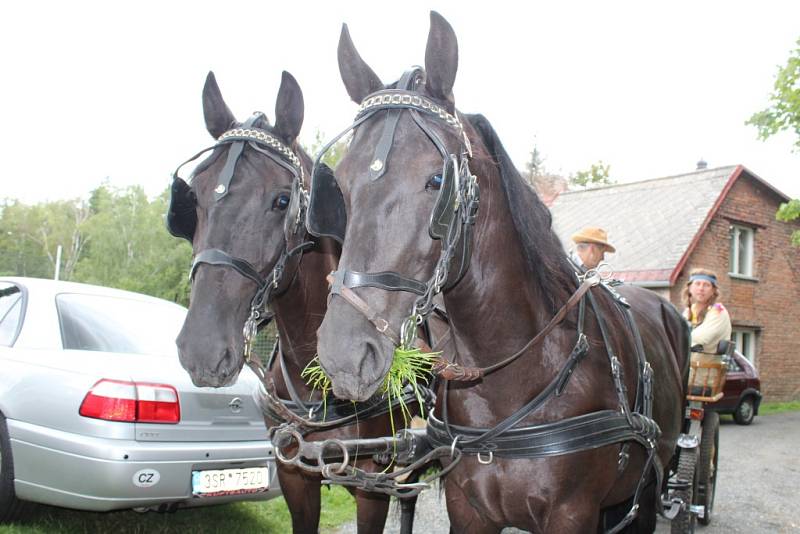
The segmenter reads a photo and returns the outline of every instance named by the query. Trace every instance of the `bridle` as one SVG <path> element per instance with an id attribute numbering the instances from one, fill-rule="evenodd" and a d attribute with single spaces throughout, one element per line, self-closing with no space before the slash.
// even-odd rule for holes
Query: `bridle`
<path id="1" fill-rule="evenodd" d="M 380 179 L 386 170 L 396 127 L 402 113 L 407 113 L 442 155 L 443 164 L 441 189 L 429 223 L 430 238 L 442 241 L 441 251 L 432 276 L 425 282 L 392 271 L 374 272 L 360 272 L 341 268 L 331 274 L 331 295 L 339 295 L 366 317 L 380 333 L 389 338 L 396 346 L 411 347 L 415 340 L 417 328 L 434 309 L 433 298 L 442 291 L 456 284 L 467 270 L 471 253 L 471 235 L 479 205 L 479 188 L 476 176 L 471 173 L 468 163 L 472 157 L 472 149 L 460 118 L 415 90 L 424 80 L 424 71 L 419 67 L 413 67 L 402 76 L 395 89 L 386 89 L 371 94 L 363 100 L 353 123 L 322 148 L 315 161 L 307 226 L 312 235 L 327 235 L 344 242 L 343 226 L 331 226 L 332 222 L 315 207 L 322 203 L 314 196 L 325 195 L 320 188 L 333 178 L 332 173 L 321 161 L 322 157 L 338 140 L 381 111 L 387 111 L 383 131 L 369 168 L 370 178 L 374 181 Z M 358 287 L 372 287 L 387 291 L 403 291 L 417 295 L 409 314 L 400 326 L 399 334 L 351 290 Z M 431 127 L 426 119 L 433 119 L 455 133 L 460 140 L 459 149 L 454 153 L 449 151 L 443 140 Z M 453 260 L 457 260 L 457 267 L 453 269 Z"/>
<path id="2" fill-rule="evenodd" d="M 303 239 L 305 233 L 300 231 L 308 202 L 302 163 L 293 150 L 269 132 L 253 125 L 264 113 L 256 112 L 239 127 L 231 128 L 219 136 L 215 144 L 199 152 L 178 166 L 173 175 L 170 205 L 167 216 L 167 228 L 173 236 L 193 241 L 197 221 L 196 208 L 196 197 L 190 186 L 178 174 L 182 167 L 210 151 L 226 146 L 230 146 L 224 166 L 217 178 L 217 184 L 214 190 L 214 202 L 221 202 L 228 194 L 237 163 L 246 145 L 269 158 L 291 174 L 293 178 L 289 205 L 286 210 L 284 226 L 284 245 L 279 257 L 269 274 L 262 276 L 258 269 L 247 261 L 216 248 L 205 249 L 194 257 L 190 271 L 190 278 L 192 282 L 198 269 L 204 264 L 228 267 L 257 284 L 257 289 L 250 303 L 250 312 L 243 328 L 245 361 L 249 361 L 258 325 L 270 316 L 267 306 L 275 294 L 289 284 L 283 282 L 288 263 L 292 260 L 295 268 L 301 253 L 313 244 Z"/>

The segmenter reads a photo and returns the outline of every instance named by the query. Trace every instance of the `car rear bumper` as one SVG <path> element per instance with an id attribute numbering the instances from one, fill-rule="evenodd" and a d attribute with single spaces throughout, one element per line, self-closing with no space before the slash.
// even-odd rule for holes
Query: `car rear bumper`
<path id="1" fill-rule="evenodd" d="M 174 503 L 180 506 L 196 506 L 248 499 L 266 499 L 280 494 L 271 443 L 260 441 L 228 442 L 142 442 L 91 437 L 56 430 L 9 419 L 7 423 L 11 445 L 15 477 L 15 491 L 19 499 L 76 509 L 98 511 L 155 506 L 165 503 Z M 192 495 L 191 481 L 193 470 L 240 468 L 265 465 L 269 467 L 270 488 L 267 492 L 241 496 L 196 497 Z M 135 484 L 134 478 L 157 471 L 157 476 L 144 477 L 158 482 L 147 487 Z"/>
<path id="2" fill-rule="evenodd" d="M 706 409 L 712 410 L 722 414 L 732 414 L 737 410 L 742 399 L 750 397 L 754 399 L 754 415 L 758 415 L 759 408 L 763 396 L 760 390 L 749 388 L 735 397 L 727 397 L 716 403 L 706 405 Z"/>

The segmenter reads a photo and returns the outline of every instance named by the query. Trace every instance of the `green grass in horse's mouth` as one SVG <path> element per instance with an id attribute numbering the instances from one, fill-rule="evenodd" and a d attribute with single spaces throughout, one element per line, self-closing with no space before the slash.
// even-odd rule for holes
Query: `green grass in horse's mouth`
<path id="1" fill-rule="evenodd" d="M 381 395 L 385 396 L 390 407 L 396 400 L 400 407 L 404 422 L 406 427 L 411 419 L 411 413 L 404 399 L 403 392 L 405 385 L 410 385 L 415 395 L 423 416 L 425 407 L 423 397 L 420 391 L 420 382 L 427 382 L 430 377 L 433 364 L 440 352 L 422 352 L 419 348 L 405 349 L 399 347 L 394 350 L 394 356 L 391 367 L 378 391 Z M 323 404 L 331 388 L 331 381 L 322 368 L 316 356 L 302 372 L 301 376 L 313 390 L 319 390 L 323 396 Z M 389 410 L 392 433 L 396 432 L 392 409 Z"/>

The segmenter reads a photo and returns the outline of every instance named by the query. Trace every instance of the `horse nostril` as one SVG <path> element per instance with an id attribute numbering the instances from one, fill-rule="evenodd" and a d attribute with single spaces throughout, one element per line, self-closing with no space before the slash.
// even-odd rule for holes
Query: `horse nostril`
<path id="1" fill-rule="evenodd" d="M 216 366 L 215 373 L 223 382 L 226 379 L 232 374 L 234 354 L 230 347 L 226 347 L 221 353 Z"/>
<path id="2" fill-rule="evenodd" d="M 361 376 L 370 377 L 376 373 L 380 369 L 379 360 L 379 354 L 376 346 L 371 342 L 367 340 L 366 345 L 365 357 L 362 362 L 361 367 L 359 370 Z"/>

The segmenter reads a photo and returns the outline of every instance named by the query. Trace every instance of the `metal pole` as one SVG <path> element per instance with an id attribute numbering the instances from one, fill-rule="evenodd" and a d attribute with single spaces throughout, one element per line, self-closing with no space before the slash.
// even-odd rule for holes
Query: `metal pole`
<path id="1" fill-rule="evenodd" d="M 57 250 L 55 267 L 54 280 L 59 280 L 60 271 L 60 267 L 62 251 L 62 246 L 58 244 Z"/>

